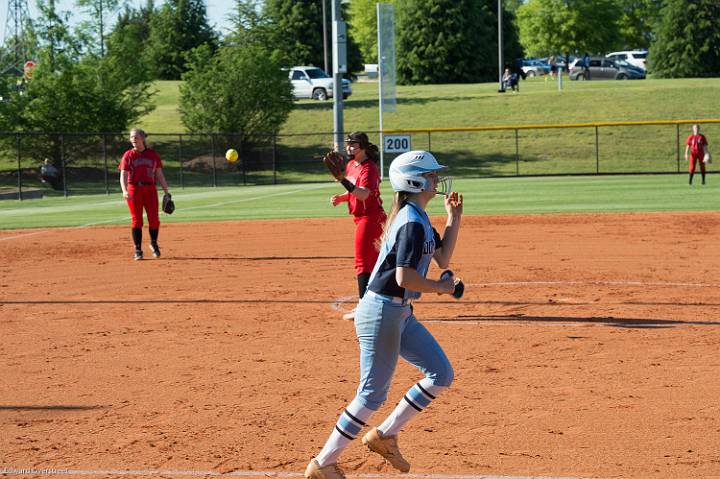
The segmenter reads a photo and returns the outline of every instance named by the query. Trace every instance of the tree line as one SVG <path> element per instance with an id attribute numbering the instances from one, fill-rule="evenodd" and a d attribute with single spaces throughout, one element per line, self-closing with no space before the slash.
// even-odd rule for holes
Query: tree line
<path id="1" fill-rule="evenodd" d="M 324 64 L 323 25 L 332 32 L 329 12 L 323 20 L 322 0 L 236 0 L 230 16 L 231 30 L 222 36 L 210 26 L 204 0 L 167 0 L 158 5 L 152 0 L 139 7 L 120 6 L 120 0 L 76 0 L 76 6 L 90 19 L 71 29 L 68 12 L 60 12 L 53 0 L 38 0 L 39 15 L 26 26 L 25 48 L 37 64 L 30 81 L 6 74 L 0 83 L 0 131 L 125 131 L 152 109 L 153 80 L 183 80 L 179 107 L 184 125 L 191 131 L 243 132 L 244 143 L 251 144 L 259 134 L 278 131 L 293 108 L 292 91 L 284 66 Z M 714 22 L 720 15 L 720 3 L 716 0 L 503 0 L 503 57 L 509 61 L 522 57 L 606 52 L 619 49 L 649 48 L 649 68 L 656 77 L 714 76 L 720 72 L 720 32 Z M 473 83 L 498 79 L 497 0 L 386 0 L 396 7 L 397 80 L 402 84 Z M 342 3 L 343 15 L 348 24 L 348 64 L 351 75 L 363 70 L 363 63 L 377 63 L 376 0 L 353 0 Z M 47 156 L 57 158 L 58 143 L 40 142 L 33 146 Z M 15 45 L 6 44 L 0 53 L 12 51 Z"/>

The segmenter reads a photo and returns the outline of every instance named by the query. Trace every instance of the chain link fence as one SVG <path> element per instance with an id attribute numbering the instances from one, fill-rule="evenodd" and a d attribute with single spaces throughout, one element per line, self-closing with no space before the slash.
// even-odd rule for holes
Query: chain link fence
<path id="1" fill-rule="evenodd" d="M 684 159 L 685 139 L 690 133 L 690 121 L 595 123 L 564 125 L 542 125 L 392 130 L 385 130 L 384 135 L 410 135 L 410 148 L 431 150 L 455 177 L 480 177 L 627 174 L 678 174 L 688 169 Z M 148 145 L 157 150 L 162 159 L 165 176 L 172 189 L 191 187 L 219 187 L 328 181 L 328 176 L 320 159 L 333 143 L 333 132 L 315 132 L 295 135 L 267 134 L 248 146 L 240 133 L 148 134 Z M 7 198 L 30 198 L 38 195 L 115 194 L 120 192 L 118 165 L 123 154 L 130 146 L 126 133 L 0 133 L 0 194 Z M 712 152 L 713 138 L 720 139 L 720 120 L 701 120 L 702 131 L 708 138 Z M 58 181 L 51 184 L 41 180 L 41 166 L 46 158 L 59 170 Z M 232 163 L 225 161 L 225 151 L 230 148 L 238 150 L 239 160 Z M 395 155 L 385 153 L 384 158 L 385 173 Z M 379 133 L 369 131 L 369 135 L 379 144 Z M 712 163 L 710 172 L 717 168 Z"/>

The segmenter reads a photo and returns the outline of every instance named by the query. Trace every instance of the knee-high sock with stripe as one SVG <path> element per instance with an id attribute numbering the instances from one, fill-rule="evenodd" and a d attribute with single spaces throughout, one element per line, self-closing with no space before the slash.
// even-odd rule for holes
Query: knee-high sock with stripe
<path id="1" fill-rule="evenodd" d="M 374 411 L 363 406 L 356 397 L 347 407 L 340 416 L 335 427 L 323 448 L 316 458 L 321 467 L 336 463 L 341 453 L 360 432 Z"/>
<path id="2" fill-rule="evenodd" d="M 447 388 L 443 386 L 437 386 L 433 384 L 432 379 L 424 378 L 409 389 L 404 397 L 392 412 L 378 428 L 383 436 L 394 436 L 398 434 L 403 425 L 428 406 L 437 396 L 443 390 Z"/>

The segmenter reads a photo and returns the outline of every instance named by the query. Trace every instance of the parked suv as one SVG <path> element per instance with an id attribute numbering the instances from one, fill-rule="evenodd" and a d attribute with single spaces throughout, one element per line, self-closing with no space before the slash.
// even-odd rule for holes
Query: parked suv
<path id="1" fill-rule="evenodd" d="M 569 80 L 610 80 L 643 79 L 647 76 L 644 70 L 628 63 L 622 60 L 613 60 L 601 57 L 590 57 L 589 66 L 589 73 L 586 69 L 581 59 L 570 69 Z"/>
<path id="2" fill-rule="evenodd" d="M 295 98 L 312 98 L 318 100 L 325 100 L 333 97 L 333 78 L 328 75 L 325 71 L 317 67 L 311 66 L 297 66 L 289 69 L 289 75 L 293 88 L 293 93 Z M 342 78 L 343 98 L 348 98 L 352 92 L 349 80 Z"/>
<path id="3" fill-rule="evenodd" d="M 635 50 L 633 51 L 623 51 L 610 53 L 606 55 L 606 58 L 609 58 L 613 60 L 623 60 L 630 64 L 638 67 L 646 71 L 646 59 L 648 54 L 647 50 Z"/>

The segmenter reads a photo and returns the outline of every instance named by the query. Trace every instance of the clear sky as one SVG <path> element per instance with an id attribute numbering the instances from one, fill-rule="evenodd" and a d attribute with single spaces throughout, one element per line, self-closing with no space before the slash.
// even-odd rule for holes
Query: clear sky
<path id="1" fill-rule="evenodd" d="M 225 33 L 230 26 L 230 24 L 227 18 L 232 12 L 235 4 L 234 0 L 205 0 L 207 8 L 209 22 L 215 29 Z M 0 0 L 0 43 L 4 43 L 6 32 L 6 22 L 8 11 L 9 0 Z M 59 10 L 68 11 L 77 11 L 73 0 L 58 0 L 56 4 Z M 35 0 L 27 0 L 29 9 L 30 16 L 35 18 L 38 12 Z M 129 4 L 137 6 L 146 3 L 142 0 L 128 0 Z M 80 20 L 85 19 L 80 15 L 75 17 L 71 16 L 74 20 Z M 162 5 L 163 0 L 156 0 L 156 6 Z"/>

